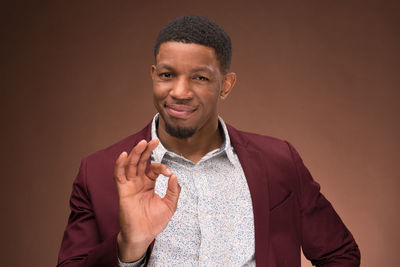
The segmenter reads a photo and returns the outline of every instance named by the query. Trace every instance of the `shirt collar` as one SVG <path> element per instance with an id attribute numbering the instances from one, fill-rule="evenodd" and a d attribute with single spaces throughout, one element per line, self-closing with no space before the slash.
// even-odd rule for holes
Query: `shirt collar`
<path id="1" fill-rule="evenodd" d="M 231 144 L 230 139 L 227 128 L 225 123 L 221 117 L 218 117 L 220 127 L 222 128 L 223 132 L 224 141 L 222 145 L 219 149 L 212 151 L 212 156 L 220 153 L 225 152 L 229 160 L 232 164 L 235 164 L 235 160 L 233 148 Z M 173 153 L 165 148 L 161 142 L 161 140 L 156 148 L 152 153 L 152 161 L 160 164 L 164 156 L 167 152 L 169 153 Z M 159 139 L 157 135 L 157 126 L 159 117 L 159 113 L 157 113 L 154 117 L 152 122 L 151 129 L 151 139 Z"/>

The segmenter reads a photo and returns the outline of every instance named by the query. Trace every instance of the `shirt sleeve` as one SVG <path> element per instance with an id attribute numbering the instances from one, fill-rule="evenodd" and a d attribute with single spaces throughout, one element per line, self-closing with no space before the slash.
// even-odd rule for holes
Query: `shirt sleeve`
<path id="1" fill-rule="evenodd" d="M 134 262 L 123 262 L 118 258 L 119 263 L 120 267 L 141 267 L 145 265 L 146 259 L 146 254 L 144 254 L 140 259 Z"/>

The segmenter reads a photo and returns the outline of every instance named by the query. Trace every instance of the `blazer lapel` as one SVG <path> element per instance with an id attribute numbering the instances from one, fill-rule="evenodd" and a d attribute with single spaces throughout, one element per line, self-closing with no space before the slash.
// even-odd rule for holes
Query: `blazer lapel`
<path id="1" fill-rule="evenodd" d="M 254 217 L 255 237 L 255 250 L 256 266 L 275 266 L 268 252 L 269 250 L 269 200 L 269 191 L 267 177 L 267 169 L 263 158 L 261 154 L 258 150 L 249 147 L 248 140 L 235 129 L 232 127 L 228 127 L 228 129 L 232 144 L 239 159 L 246 177 L 252 200 Z"/>

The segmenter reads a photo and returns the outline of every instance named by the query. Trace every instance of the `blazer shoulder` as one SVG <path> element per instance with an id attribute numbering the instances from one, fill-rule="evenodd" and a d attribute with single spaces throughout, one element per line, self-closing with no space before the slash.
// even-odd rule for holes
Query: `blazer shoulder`
<path id="1" fill-rule="evenodd" d="M 146 125 L 142 130 L 127 137 L 105 148 L 95 152 L 85 157 L 84 160 L 92 162 L 101 162 L 105 160 L 111 160 L 115 161 L 120 154 L 125 151 L 129 153 L 134 146 L 140 141 L 144 139 L 148 141 L 151 139 L 151 123 Z"/>
<path id="2" fill-rule="evenodd" d="M 280 139 L 275 137 L 263 135 L 255 133 L 238 130 L 230 125 L 227 126 L 231 141 L 233 146 L 243 146 L 247 148 L 247 149 L 256 150 L 264 154 L 267 154 L 275 157 L 279 157 L 279 155 L 287 157 L 291 155 L 291 150 L 292 146 L 288 141 Z"/>

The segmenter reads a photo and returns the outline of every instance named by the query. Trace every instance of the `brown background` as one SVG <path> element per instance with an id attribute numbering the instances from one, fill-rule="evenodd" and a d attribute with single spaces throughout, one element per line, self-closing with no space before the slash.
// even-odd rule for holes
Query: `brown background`
<path id="1" fill-rule="evenodd" d="M 1 266 L 54 266 L 68 214 L 68 197 L 82 157 L 117 141 L 142 128 L 155 115 L 151 97 L 152 92 L 149 71 L 153 60 L 152 49 L 156 34 L 167 21 L 185 13 L 206 15 L 216 20 L 231 36 L 234 48 L 232 70 L 238 74 L 239 80 L 231 96 L 223 106 L 221 113 L 226 121 L 241 129 L 279 137 L 291 141 L 299 151 L 310 170 L 322 186 L 323 193 L 333 202 L 336 209 L 355 236 L 362 253 L 362 266 L 400 266 L 398 254 L 400 240 L 399 227 L 399 99 L 399 49 L 400 45 L 399 6 L 396 1 L 225 1 L 212 0 L 195 3 L 187 1 L 102 1 L 11 1 L 0 6 L 1 42 L 1 195 Z"/>

